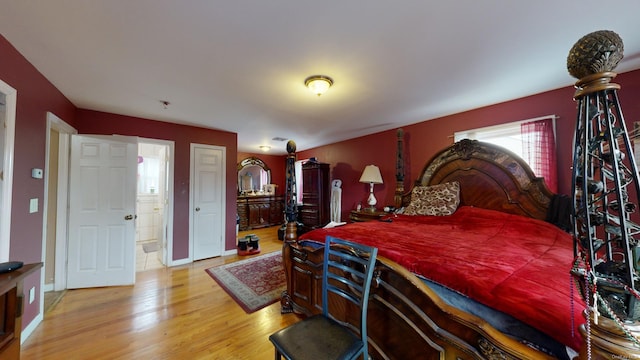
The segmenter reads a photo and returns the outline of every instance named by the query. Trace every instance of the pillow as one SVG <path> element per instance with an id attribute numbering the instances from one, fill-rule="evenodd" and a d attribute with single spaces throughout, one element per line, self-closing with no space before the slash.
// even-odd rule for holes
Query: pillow
<path id="1" fill-rule="evenodd" d="M 452 215 L 456 210 L 460 202 L 459 192 L 460 188 L 459 182 L 455 181 L 429 186 L 417 186 L 413 188 L 410 203 L 404 211 L 404 215 L 422 215 L 441 216 Z"/>

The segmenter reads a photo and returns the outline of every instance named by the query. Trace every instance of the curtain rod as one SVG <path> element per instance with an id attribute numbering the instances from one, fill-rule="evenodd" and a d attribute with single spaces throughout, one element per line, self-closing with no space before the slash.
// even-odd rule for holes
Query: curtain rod
<path id="1" fill-rule="evenodd" d="M 504 123 L 486 126 L 481 127 L 472 129 L 462 130 L 454 132 L 454 134 L 446 136 L 449 138 L 455 138 L 455 133 L 466 132 L 470 132 L 481 129 L 483 130 L 487 130 L 495 127 L 499 127 L 503 126 L 507 124 L 519 124 L 533 121 L 537 121 L 550 118 L 555 121 L 561 117 L 554 114 L 549 115 L 541 116 L 535 118 L 523 119 L 525 120 L 509 121 Z M 554 135 L 555 133 L 555 125 L 554 127 Z"/>

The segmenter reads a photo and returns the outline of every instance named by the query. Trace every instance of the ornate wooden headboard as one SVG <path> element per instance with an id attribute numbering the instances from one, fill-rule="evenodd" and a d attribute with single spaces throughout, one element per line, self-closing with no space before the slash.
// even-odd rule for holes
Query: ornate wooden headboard
<path id="1" fill-rule="evenodd" d="M 554 194 L 547 188 L 543 178 L 536 177 L 526 163 L 511 151 L 495 145 L 474 140 L 464 139 L 439 152 L 428 162 L 413 186 L 425 186 L 454 181 L 458 181 L 460 185 L 461 205 L 472 206 L 500 211 L 545 220 L 550 203 Z M 403 184 L 396 187 L 396 207 L 409 205 L 410 197 L 410 191 L 405 194 Z M 402 158 L 401 147 L 398 146 L 398 159 Z M 400 131 L 398 137 L 400 142 Z"/>

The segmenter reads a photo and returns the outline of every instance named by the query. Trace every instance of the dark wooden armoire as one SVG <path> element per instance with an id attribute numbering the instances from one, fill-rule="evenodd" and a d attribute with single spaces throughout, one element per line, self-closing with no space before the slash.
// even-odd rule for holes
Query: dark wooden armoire
<path id="1" fill-rule="evenodd" d="M 330 177 L 329 164 L 310 160 L 302 165 L 302 205 L 299 210 L 299 220 L 304 226 L 304 231 L 308 231 L 317 228 L 325 226 L 330 220 Z"/>

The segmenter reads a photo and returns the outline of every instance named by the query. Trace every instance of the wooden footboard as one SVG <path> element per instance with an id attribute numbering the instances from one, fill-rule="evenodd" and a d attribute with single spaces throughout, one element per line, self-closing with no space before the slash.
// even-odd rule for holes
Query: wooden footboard
<path id="1" fill-rule="evenodd" d="M 520 343 L 506 336 L 479 318 L 447 305 L 429 288 L 418 278 L 394 262 L 378 256 L 369 306 L 368 327 L 370 354 L 375 359 L 552 359 L 548 355 Z M 308 315 L 319 313 L 321 309 L 321 278 L 323 254 L 322 248 L 315 249 L 292 242 L 285 242 L 283 249 L 284 262 L 287 275 L 287 289 L 294 311 Z M 337 314 L 338 320 L 349 322 L 349 314 Z"/>

